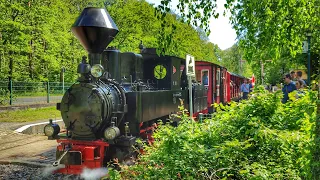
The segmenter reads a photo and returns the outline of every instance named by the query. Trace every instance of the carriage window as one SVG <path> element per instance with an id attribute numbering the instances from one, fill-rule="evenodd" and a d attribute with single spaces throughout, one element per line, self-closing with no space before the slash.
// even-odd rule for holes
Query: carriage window
<path id="1" fill-rule="evenodd" d="M 182 77 L 183 72 L 185 68 L 184 64 L 183 66 L 182 64 L 180 67 L 180 77 Z M 184 72 L 184 74 L 185 74 L 185 73 Z"/>
<path id="2" fill-rule="evenodd" d="M 202 84 L 206 86 L 209 86 L 209 70 L 207 69 L 203 70 L 201 72 L 202 81 Z"/>

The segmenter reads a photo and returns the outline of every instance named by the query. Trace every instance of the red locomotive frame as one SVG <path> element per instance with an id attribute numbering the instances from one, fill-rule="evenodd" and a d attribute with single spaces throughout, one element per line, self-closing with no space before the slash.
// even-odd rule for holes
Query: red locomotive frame
<path id="1" fill-rule="evenodd" d="M 80 174 L 82 173 L 84 168 L 94 169 L 103 167 L 105 153 L 105 149 L 109 147 L 109 143 L 106 142 L 102 140 L 88 141 L 84 141 L 65 139 L 59 139 L 56 141 L 60 144 L 57 147 L 57 151 L 62 153 L 66 151 L 66 147 L 68 146 L 72 147 L 71 151 L 80 153 L 81 155 L 81 164 L 79 165 L 65 165 L 65 167 L 57 170 L 56 169 L 55 173 L 70 174 Z M 140 125 L 140 136 L 147 141 L 150 146 L 154 141 L 154 137 L 153 139 L 152 134 L 157 127 L 157 124 L 155 123 L 150 126 L 145 128 L 141 128 L 143 124 L 142 122 Z M 140 149 L 140 153 L 144 153 L 142 149 Z"/>
<path id="2" fill-rule="evenodd" d="M 105 147 L 106 149 L 109 145 L 110 144 L 101 140 L 91 141 L 83 141 L 64 139 L 59 139 L 56 141 L 60 144 L 57 147 L 57 151 L 63 152 L 65 151 L 65 147 L 71 145 L 72 147 L 72 151 L 80 152 L 81 156 L 81 165 L 65 165 L 65 168 L 62 168 L 56 171 L 56 173 L 71 174 L 81 174 L 84 168 L 89 168 L 91 169 L 103 167 L 104 157 Z"/>

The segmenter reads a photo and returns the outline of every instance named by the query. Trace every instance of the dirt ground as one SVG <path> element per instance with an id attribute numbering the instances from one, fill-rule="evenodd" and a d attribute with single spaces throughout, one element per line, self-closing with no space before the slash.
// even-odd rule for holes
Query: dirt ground
<path id="1" fill-rule="evenodd" d="M 55 149 L 58 143 L 54 140 L 47 140 L 47 137 L 43 135 L 30 135 L 13 132 L 18 128 L 29 123 L 5 123 L 1 122 L 0 125 L 0 180 L 10 180 L 14 179 L 25 180 L 72 180 L 85 179 L 78 175 L 68 175 L 56 173 L 52 175 L 52 172 L 59 168 L 51 166 L 55 159 Z M 41 122 L 43 121 L 31 122 L 34 123 Z"/>
<path id="2" fill-rule="evenodd" d="M 43 135 L 30 135 L 18 133 L 14 132 L 14 130 L 29 123 L 0 123 L 0 161 L 7 160 L 28 160 L 37 162 L 42 163 L 50 163 L 54 161 L 55 155 L 54 153 L 57 142 L 54 140 L 47 140 L 47 137 Z"/>

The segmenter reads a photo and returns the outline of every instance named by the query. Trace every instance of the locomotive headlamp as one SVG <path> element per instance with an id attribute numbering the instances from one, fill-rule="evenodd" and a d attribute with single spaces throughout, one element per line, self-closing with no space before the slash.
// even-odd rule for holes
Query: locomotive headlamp
<path id="1" fill-rule="evenodd" d="M 99 64 L 96 64 L 92 66 L 91 70 L 91 74 L 96 78 L 101 77 L 103 74 L 104 70 L 103 66 Z"/>
<path id="2" fill-rule="evenodd" d="M 44 128 L 44 134 L 49 137 L 49 136 L 53 137 L 51 136 L 55 136 L 60 132 L 60 128 L 58 124 L 54 124 L 52 123 L 52 119 L 49 120 L 49 124 L 47 124 Z"/>
<path id="3" fill-rule="evenodd" d="M 120 131 L 118 127 L 114 126 L 107 128 L 104 132 L 104 138 L 107 140 L 112 140 L 116 138 L 116 137 L 120 135 Z"/>
<path id="4" fill-rule="evenodd" d="M 44 134 L 47 136 L 52 136 L 54 133 L 54 128 L 50 125 L 46 125 L 44 128 Z"/>

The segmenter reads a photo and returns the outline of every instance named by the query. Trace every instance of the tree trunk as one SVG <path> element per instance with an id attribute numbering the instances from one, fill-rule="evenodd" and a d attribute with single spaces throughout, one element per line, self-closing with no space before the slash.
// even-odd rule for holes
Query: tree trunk
<path id="1" fill-rule="evenodd" d="M 13 60 L 12 55 L 13 55 L 12 51 L 9 51 L 9 60 L 10 58 L 9 63 L 9 78 L 11 81 L 13 74 Z"/>
<path id="2" fill-rule="evenodd" d="M 32 65 L 33 57 L 33 42 L 34 41 L 30 40 L 31 52 L 30 54 L 29 52 L 29 76 L 32 80 L 33 78 L 33 69 Z"/>
<path id="3" fill-rule="evenodd" d="M 33 61 L 34 50 L 33 43 L 33 30 L 35 29 L 32 29 L 31 32 L 31 37 L 29 45 L 30 45 L 31 52 L 29 54 L 29 76 L 32 80 L 33 78 L 33 69 L 32 65 Z M 31 20 L 30 24 L 32 28 L 33 26 L 33 19 L 31 16 L 30 20 L 31 18 Z M 29 6 L 30 8 L 30 3 Z"/>
<path id="4" fill-rule="evenodd" d="M 9 69 L 8 84 L 8 89 L 10 93 L 12 93 L 11 90 L 10 85 L 11 87 L 10 82 L 11 80 L 12 82 L 13 70 L 13 60 L 12 55 L 13 55 L 12 51 L 9 51 L 9 60 L 10 58 L 9 63 Z"/>

